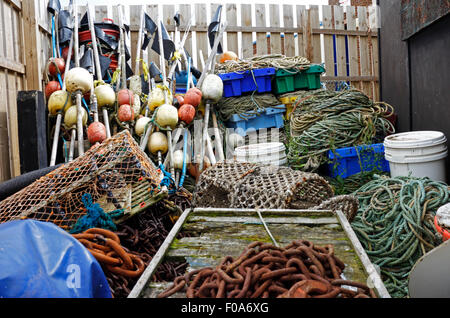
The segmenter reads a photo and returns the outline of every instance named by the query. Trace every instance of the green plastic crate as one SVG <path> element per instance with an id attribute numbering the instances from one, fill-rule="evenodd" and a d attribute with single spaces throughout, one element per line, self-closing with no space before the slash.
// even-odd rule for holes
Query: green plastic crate
<path id="1" fill-rule="evenodd" d="M 290 92 L 295 90 L 295 83 L 294 79 L 297 72 L 294 70 L 286 70 L 280 69 L 276 71 L 275 77 L 275 81 L 274 90 L 275 94 L 283 94 L 287 92 Z"/>
<path id="2" fill-rule="evenodd" d="M 326 70 L 320 65 L 311 65 L 310 69 L 300 72 L 293 69 L 284 70 L 282 69 L 277 70 L 275 77 L 274 93 L 278 95 L 293 91 L 302 89 L 307 90 L 312 90 L 321 88 L 320 76 Z"/>
<path id="3" fill-rule="evenodd" d="M 312 65 L 309 69 L 302 72 L 300 72 L 295 75 L 294 82 L 295 90 L 303 89 L 308 90 L 313 90 L 321 88 L 321 83 L 320 78 L 321 74 L 325 72 L 325 69 L 320 65 Z"/>

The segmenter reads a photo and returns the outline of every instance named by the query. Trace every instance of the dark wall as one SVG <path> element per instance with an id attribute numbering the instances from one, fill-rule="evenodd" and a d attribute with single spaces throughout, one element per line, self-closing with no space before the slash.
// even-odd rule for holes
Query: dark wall
<path id="1" fill-rule="evenodd" d="M 411 85 L 412 127 L 413 130 L 438 130 L 444 132 L 449 140 L 450 138 L 450 14 L 414 35 L 409 40 Z"/>
<path id="2" fill-rule="evenodd" d="M 397 126 L 398 131 L 410 131 L 410 105 L 409 70 L 408 43 L 401 40 L 402 33 L 401 30 L 401 1 L 395 0 L 380 0 L 380 17 L 381 25 L 379 37 L 380 41 L 380 86 L 381 100 L 393 105 L 398 115 Z"/>
<path id="3" fill-rule="evenodd" d="M 381 25 L 380 34 L 380 81 L 381 99 L 393 105 L 398 115 L 397 131 L 402 132 L 414 130 L 433 130 L 442 131 L 450 141 L 450 13 L 411 36 L 406 41 L 402 41 L 401 0 L 380 0 Z M 447 160 L 447 179 L 450 180 L 450 160 Z"/>

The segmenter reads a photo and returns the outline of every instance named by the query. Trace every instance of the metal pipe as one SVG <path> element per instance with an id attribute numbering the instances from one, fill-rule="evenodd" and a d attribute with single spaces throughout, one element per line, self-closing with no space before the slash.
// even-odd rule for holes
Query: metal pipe
<path id="1" fill-rule="evenodd" d="M 82 116 L 83 115 L 82 110 L 82 105 L 81 103 L 82 95 L 80 91 L 77 91 L 76 94 L 77 118 L 77 124 L 78 146 L 78 156 L 84 154 L 84 144 Z M 74 32 L 73 30 L 74 38 L 74 56 L 76 68 L 80 66 L 79 59 L 79 46 L 78 29 L 79 25 L 78 20 L 78 8 L 76 4 L 76 0 L 74 0 L 73 9 L 74 7 Z"/>

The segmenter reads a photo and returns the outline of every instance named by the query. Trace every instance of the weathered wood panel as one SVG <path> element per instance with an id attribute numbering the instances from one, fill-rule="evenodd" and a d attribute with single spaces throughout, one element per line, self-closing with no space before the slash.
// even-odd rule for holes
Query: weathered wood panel
<path id="1" fill-rule="evenodd" d="M 236 27 L 237 25 L 237 8 L 236 4 L 227 4 L 226 7 L 226 18 L 228 25 L 228 27 Z M 227 50 L 234 52 L 238 54 L 239 50 L 238 49 L 238 32 L 227 32 Z"/>
<path id="2" fill-rule="evenodd" d="M 269 27 L 272 29 L 279 28 L 280 26 L 280 9 L 279 5 L 270 4 L 269 7 L 269 13 L 270 23 Z M 275 32 L 275 31 L 270 33 L 270 50 L 271 54 L 280 54 L 282 53 L 281 46 L 281 33 L 279 32 Z"/>
<path id="3" fill-rule="evenodd" d="M 292 33 L 285 33 L 284 36 L 284 54 L 287 56 L 295 56 L 295 41 L 294 34 Z M 293 11 L 293 6 L 291 5 L 283 5 L 283 15 L 284 27 L 287 28 L 291 28 L 294 26 Z"/>
<path id="4" fill-rule="evenodd" d="M 266 32 L 256 32 L 256 51 L 257 55 L 264 55 L 268 53 L 267 35 Z M 256 26 L 259 27 L 264 27 L 266 26 L 265 13 L 265 5 L 261 4 L 256 4 L 255 7 Z"/>
<path id="5" fill-rule="evenodd" d="M 242 32 L 242 58 L 248 58 L 252 56 L 253 56 L 253 44 L 252 33 L 250 32 Z M 252 23 L 251 6 L 246 4 L 242 4 L 241 7 L 241 25 L 247 27 L 251 27 Z"/>
<path id="6" fill-rule="evenodd" d="M 234 211 L 227 209 L 217 211 L 213 209 L 196 209 L 188 215 L 184 213 L 182 217 L 187 217 L 186 221 L 177 224 L 177 233 L 182 232 L 190 235 L 181 239 L 175 240 L 176 233 L 171 233 L 169 240 L 158 252 L 148 269 L 157 262 L 176 260 L 190 263 L 187 271 L 208 267 L 215 267 L 226 256 L 238 257 L 249 244 L 256 241 L 273 244 L 271 237 L 265 229 L 255 211 L 249 210 Z M 285 246 L 296 240 L 302 239 L 309 240 L 318 245 L 334 244 L 335 253 L 346 265 L 343 275 L 348 279 L 366 283 L 371 264 L 362 248 L 357 243 L 351 229 L 346 220 L 340 220 L 330 211 L 304 211 L 281 210 L 277 211 L 261 211 L 262 216 L 271 234 L 279 246 Z M 139 280 L 132 292 L 132 297 L 155 297 L 167 287 L 168 283 L 152 283 L 144 278 Z M 388 297 L 383 288 L 379 287 L 379 291 L 383 296 Z M 186 297 L 181 292 L 171 297 Z M 339 217 L 346 219 L 341 212 Z M 148 278 L 151 273 L 146 270 Z"/>
<path id="7" fill-rule="evenodd" d="M 206 33 L 208 27 L 207 23 L 207 19 L 206 4 L 195 4 L 195 16 L 196 26 L 202 27 L 205 31 L 201 32 L 197 31 L 196 34 L 196 42 L 197 56 L 198 54 L 197 61 L 197 65 L 196 63 L 198 69 L 202 70 L 201 64 L 201 59 L 199 55 L 202 54 L 204 61 L 206 61 L 208 56 L 208 52 L 209 44 L 207 36 L 207 31 Z"/>

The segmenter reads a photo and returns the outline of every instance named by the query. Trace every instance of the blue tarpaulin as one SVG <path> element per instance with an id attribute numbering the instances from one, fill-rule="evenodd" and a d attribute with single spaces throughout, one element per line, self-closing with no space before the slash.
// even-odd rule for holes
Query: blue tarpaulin
<path id="1" fill-rule="evenodd" d="M 99 263 L 85 247 L 69 234 L 52 223 L 29 220 L 18 220 L 0 224 L 0 297 L 13 298 L 111 298 L 111 293 L 105 276 Z"/>

